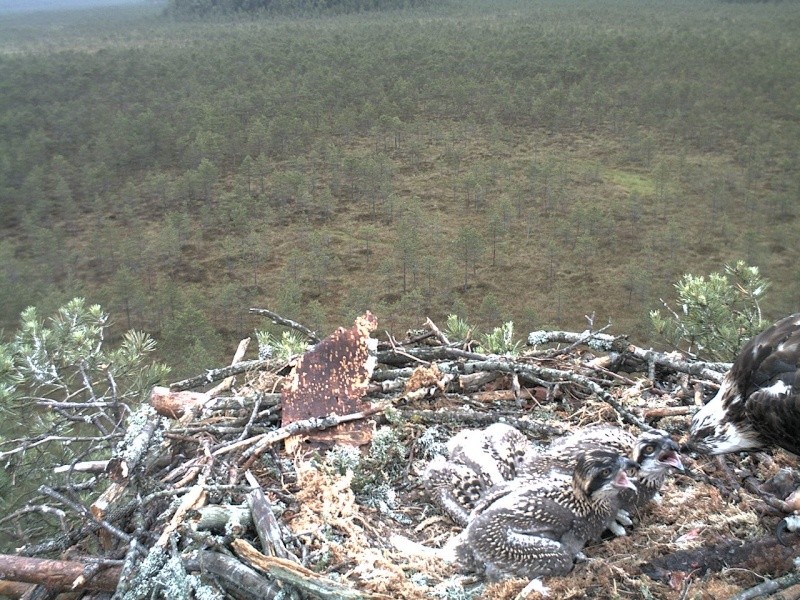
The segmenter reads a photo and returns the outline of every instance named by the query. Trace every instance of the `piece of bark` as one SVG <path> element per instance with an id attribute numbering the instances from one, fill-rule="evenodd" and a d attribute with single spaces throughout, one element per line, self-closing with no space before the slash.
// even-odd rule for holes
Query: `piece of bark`
<path id="1" fill-rule="evenodd" d="M 194 415 L 201 410 L 202 406 L 211 400 L 211 396 L 207 393 L 187 391 L 173 391 L 166 387 L 156 386 L 152 390 L 149 402 L 158 414 L 173 419 L 179 419 L 188 414 Z"/>
<path id="2" fill-rule="evenodd" d="M 120 573 L 120 567 L 111 567 L 102 570 L 89 579 L 82 579 L 90 566 L 77 561 L 68 561 L 34 558 L 9 555 L 0 555 L 0 579 L 8 581 L 38 584 L 52 589 L 65 590 L 81 589 L 88 590 L 115 591 Z"/>
<path id="3" fill-rule="evenodd" d="M 354 326 L 348 329 L 340 328 L 317 344 L 298 359 L 283 388 L 282 427 L 297 421 L 328 416 L 332 414 L 343 415 L 362 410 L 365 406 L 361 399 L 366 393 L 370 379 L 376 363 L 375 356 L 377 341 L 369 336 L 377 328 L 377 319 L 369 311 L 356 320 Z M 372 427 L 364 422 L 355 422 L 317 433 L 313 432 L 306 435 L 307 439 L 327 444 L 336 443 L 354 445 L 363 445 L 371 440 Z M 287 450 L 291 451 L 299 442 L 295 439 L 287 442 Z"/>
<path id="4" fill-rule="evenodd" d="M 782 575 L 794 569 L 793 560 L 796 549 L 781 545 L 773 535 L 749 540 L 729 540 L 717 544 L 696 549 L 678 551 L 655 559 L 641 567 L 643 573 L 653 579 L 669 584 L 670 577 L 677 572 L 703 574 L 710 572 L 717 572 L 730 568 L 746 569 L 767 576 L 777 576 Z"/>

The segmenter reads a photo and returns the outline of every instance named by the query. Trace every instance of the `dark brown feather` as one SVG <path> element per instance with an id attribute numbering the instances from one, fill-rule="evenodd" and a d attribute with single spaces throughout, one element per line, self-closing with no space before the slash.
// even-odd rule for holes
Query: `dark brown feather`
<path id="1" fill-rule="evenodd" d="M 687 445 L 702 453 L 718 454 L 742 450 L 750 450 L 771 446 L 778 446 L 796 454 L 800 454 L 800 341 L 800 312 L 778 321 L 746 343 L 725 376 L 718 394 L 694 416 Z"/>

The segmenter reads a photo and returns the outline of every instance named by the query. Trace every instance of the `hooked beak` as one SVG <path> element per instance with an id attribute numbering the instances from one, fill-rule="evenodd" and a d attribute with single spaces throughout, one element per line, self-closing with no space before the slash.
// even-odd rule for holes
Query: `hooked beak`
<path id="1" fill-rule="evenodd" d="M 638 490 L 625 471 L 621 469 L 613 480 L 613 485 L 618 488 L 622 489 L 627 488 L 634 491 Z"/>
<path id="2" fill-rule="evenodd" d="M 667 449 L 659 455 L 658 460 L 661 463 L 672 467 L 681 472 L 685 470 L 678 451 L 674 449 Z"/>
<path id="3" fill-rule="evenodd" d="M 637 489 L 635 485 L 631 480 L 627 472 L 629 469 L 633 472 L 638 469 L 638 465 L 633 461 L 624 457 L 620 457 L 620 469 L 612 482 L 615 487 L 622 489 L 627 488 L 636 491 Z"/>

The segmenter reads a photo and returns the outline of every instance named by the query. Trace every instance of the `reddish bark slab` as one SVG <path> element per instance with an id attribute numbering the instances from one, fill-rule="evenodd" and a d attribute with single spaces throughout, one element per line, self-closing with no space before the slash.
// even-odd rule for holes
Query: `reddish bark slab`
<path id="1" fill-rule="evenodd" d="M 368 311 L 349 328 L 339 328 L 299 358 L 282 391 L 282 426 L 301 420 L 327 416 L 331 414 L 344 415 L 364 410 L 364 403 L 360 400 L 367 392 L 370 379 L 376 363 L 377 340 L 370 338 L 370 333 L 377 328 L 377 318 Z M 308 440 L 325 443 L 343 443 L 353 445 L 361 445 L 371 441 L 371 425 L 367 422 L 359 421 L 340 425 L 332 429 L 306 435 Z"/>

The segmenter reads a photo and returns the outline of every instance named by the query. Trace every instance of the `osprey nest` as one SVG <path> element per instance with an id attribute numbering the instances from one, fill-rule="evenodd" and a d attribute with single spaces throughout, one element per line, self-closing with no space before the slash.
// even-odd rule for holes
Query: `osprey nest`
<path id="1" fill-rule="evenodd" d="M 452 341 L 432 322 L 403 339 L 380 342 L 371 336 L 378 323 L 369 312 L 323 340 L 301 325 L 262 309 L 251 310 L 304 334 L 313 345 L 302 355 L 244 360 L 245 342 L 232 365 L 152 391 L 149 404 L 136 410 L 129 421 L 125 444 L 97 470 L 82 489 L 40 488 L 49 504 L 74 517 L 74 524 L 55 538 L 19 547 L 15 555 L 0 555 L 0 595 L 84 598 L 232 598 L 246 600 L 321 598 L 352 599 L 593 598 L 713 599 L 800 596 L 794 561 L 800 551 L 800 537 L 792 533 L 775 536 L 777 523 L 795 509 L 791 493 L 800 486 L 795 458 L 780 450 L 712 457 L 677 451 L 686 438 L 692 415 L 715 394 L 729 366 L 645 350 L 602 331 L 529 333 L 527 346 L 507 355 L 487 354 L 469 340 Z M 424 482 L 431 464 L 455 460 L 455 472 L 468 462 L 454 459 L 453 449 L 493 453 L 492 445 L 471 447 L 469 431 L 482 432 L 497 422 L 506 425 L 529 448 L 558 453 L 559 441 L 596 425 L 616 427 L 631 439 L 657 429 L 676 466 L 658 481 L 661 489 L 624 523 L 587 541 L 564 575 L 544 576 L 539 586 L 512 575 L 493 577 L 477 566 L 446 559 L 444 549 L 470 525 L 469 507 L 456 521 Z M 475 499 L 479 502 L 492 482 L 480 475 Z M 625 482 L 626 460 L 606 479 Z M 503 473 L 512 489 L 526 486 Z M 69 473 L 83 472 L 76 463 Z"/>

